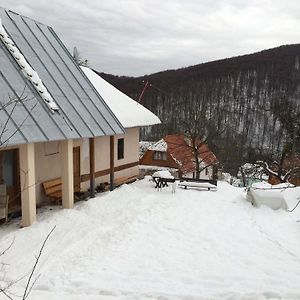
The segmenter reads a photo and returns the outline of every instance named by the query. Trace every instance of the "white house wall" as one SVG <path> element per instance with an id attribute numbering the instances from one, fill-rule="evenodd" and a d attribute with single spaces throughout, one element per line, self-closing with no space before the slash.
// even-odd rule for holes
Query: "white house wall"
<path id="1" fill-rule="evenodd" d="M 35 159 L 36 181 L 36 191 L 37 203 L 39 203 L 45 199 L 43 188 L 41 184 L 44 181 L 61 177 L 61 167 L 60 163 L 61 159 L 60 147 L 59 142 L 48 142 L 46 143 L 43 142 L 35 144 Z M 55 148 L 58 150 L 54 152 L 51 152 Z M 48 149 L 52 149 L 49 152 Z"/>
<path id="2" fill-rule="evenodd" d="M 200 178 L 203 179 L 211 179 L 213 175 L 213 167 L 211 166 L 201 172 L 200 174 Z"/>
<path id="3" fill-rule="evenodd" d="M 114 149 L 115 151 L 114 155 L 115 159 L 115 165 L 116 167 L 127 164 L 135 162 L 139 162 L 139 127 L 134 127 L 136 128 L 132 128 L 126 129 L 126 134 L 124 135 L 116 135 L 115 138 L 115 145 Z M 129 168 L 128 169 L 119 171 L 115 173 L 115 178 L 126 177 L 137 176 L 139 173 L 139 167 L 137 164 L 136 166 Z M 124 138 L 124 159 L 122 159 L 118 160 L 117 155 L 117 140 L 120 138 Z"/>
<path id="4" fill-rule="evenodd" d="M 139 127 L 125 129 L 127 134 L 121 135 L 114 135 L 114 161 L 115 167 L 139 161 Z M 95 138 L 95 172 L 105 170 L 110 168 L 110 137 L 105 136 Z M 83 145 L 81 149 L 81 155 L 85 158 L 81 160 L 81 174 L 89 174 L 89 143 L 88 139 L 83 139 Z M 139 170 L 138 165 L 127 169 L 119 171 L 115 173 L 115 179 L 123 177 L 127 177 L 136 176 L 139 174 Z M 119 160 L 118 159 L 118 139 L 124 138 L 124 158 Z M 109 182 L 109 175 L 104 175 L 106 176 L 99 177 L 95 179 L 97 185 L 102 182 Z M 89 188 L 89 181 L 88 181 L 81 184 L 81 188 L 85 190 Z"/>
<path id="5" fill-rule="evenodd" d="M 200 174 L 199 178 L 202 179 L 211 179 L 213 176 L 213 166 L 209 166 L 208 168 L 200 172 Z M 185 175 L 184 176 L 188 177 L 193 178 L 193 173 L 189 173 Z"/>
<path id="6" fill-rule="evenodd" d="M 43 188 L 41 183 L 45 181 L 61 177 L 61 155 L 60 142 L 41 143 L 36 143 L 35 146 L 36 186 L 37 204 L 45 199 Z M 139 161 L 139 127 L 126 129 L 126 134 L 114 136 L 115 148 L 114 159 L 115 167 Z M 110 168 L 110 137 L 107 136 L 95 138 L 95 172 L 105 170 Z M 85 174 L 89 174 L 89 139 L 77 139 L 73 141 L 73 147 L 77 147 L 80 146 L 80 156 L 81 160 L 80 165 L 81 171 L 81 175 Z M 139 173 L 138 165 L 127 169 L 119 171 L 115 173 L 115 178 L 137 176 Z M 117 146 L 119 138 L 124 138 L 124 159 L 117 160 Z M 101 177 L 96 178 L 96 185 L 102 182 L 109 182 L 109 174 Z M 83 191 L 89 189 L 89 181 L 81 182 L 81 188 Z"/>

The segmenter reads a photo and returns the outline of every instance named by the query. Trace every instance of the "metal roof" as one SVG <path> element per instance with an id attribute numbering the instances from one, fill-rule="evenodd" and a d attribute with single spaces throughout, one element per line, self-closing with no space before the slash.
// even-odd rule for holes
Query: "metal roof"
<path id="1" fill-rule="evenodd" d="M 27 143 L 100 136 L 120 134 L 124 133 L 124 129 L 118 120 L 79 67 L 52 28 L 28 18 L 4 9 L 0 7 L 0 17 L 3 26 L 11 39 L 33 69 L 37 72 L 43 83 L 59 108 L 58 112 L 52 112 L 29 80 L 25 77 L 17 63 L 2 41 L 0 41 L 0 105 L 0 132 L 1 142 L 6 141 L 6 145 L 13 145 Z M 14 101 L 20 97 L 22 101 Z"/>

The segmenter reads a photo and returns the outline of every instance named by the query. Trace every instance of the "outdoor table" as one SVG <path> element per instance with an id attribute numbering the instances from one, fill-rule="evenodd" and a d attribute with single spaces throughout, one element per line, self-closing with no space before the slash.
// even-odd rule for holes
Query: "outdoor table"
<path id="1" fill-rule="evenodd" d="M 153 180 L 155 183 L 155 188 L 159 188 L 157 189 L 159 190 L 164 187 L 168 187 L 168 183 L 174 183 L 175 181 L 174 177 L 173 177 L 169 171 L 165 170 L 166 171 L 159 171 L 155 172 L 152 176 Z"/>

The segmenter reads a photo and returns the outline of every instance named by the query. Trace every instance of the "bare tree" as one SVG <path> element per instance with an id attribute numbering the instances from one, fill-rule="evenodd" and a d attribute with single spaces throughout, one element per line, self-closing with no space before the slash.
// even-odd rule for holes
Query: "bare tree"
<path id="1" fill-rule="evenodd" d="M 0 150 L 5 149 L 9 144 L 11 140 L 22 128 L 22 127 L 36 106 L 37 105 L 37 101 L 24 95 L 25 88 L 19 96 L 16 92 L 14 95 L 8 95 L 8 101 L 0 101 L 0 113 L 6 117 L 0 119 Z M 39 260 L 43 250 L 46 242 L 52 233 L 55 227 L 54 227 L 47 236 L 44 241 L 39 254 L 36 258 L 36 261 L 31 271 L 23 276 L 14 281 L 12 281 L 3 286 L 0 286 L 0 294 L 2 294 L 8 299 L 15 299 L 17 298 L 26 299 L 30 293 L 38 277 L 33 280 L 33 275 L 36 269 L 37 264 Z M 27 112 L 24 116 L 19 122 L 20 123 L 15 123 L 15 127 L 11 131 L 10 124 L 18 107 L 19 106 L 27 106 Z M 27 282 L 26 287 L 22 296 L 15 294 L 12 290 L 14 285 L 15 285 L 26 277 L 29 276 Z M 9 246 L 4 249 L 0 251 L 0 257 L 4 257 L 7 252 L 11 249 L 14 243 L 14 238 Z M 1 271 L 4 271 L 7 267 L 6 263 L 1 261 L 0 266 Z M 19 193 L 14 197 L 19 197 L 20 193 L 25 189 L 29 188 L 25 182 Z M 28 170 L 19 170 L 24 173 L 25 178 Z M 2 166 L 2 161 L 0 161 L 0 166 Z M 2 168 L 0 168 L 0 172 L 3 172 Z M 2 173 L 0 177 L 2 179 Z M 0 185 L 2 183 L 0 179 Z M 12 201 L 15 199 L 9 199 Z M 0 160 L 2 157 L 0 155 Z"/>
<path id="2" fill-rule="evenodd" d="M 195 170 L 194 171 L 196 180 L 200 178 L 200 173 L 211 166 L 216 164 L 216 160 L 211 160 L 212 153 L 204 142 L 198 139 L 192 139 L 185 135 L 184 142 L 185 143 L 171 142 L 169 140 L 168 144 L 176 147 L 180 151 L 185 154 L 182 158 L 181 163 L 182 165 L 186 165 L 190 164 L 191 157 L 190 154 L 192 154 L 194 165 Z"/>
<path id="3" fill-rule="evenodd" d="M 8 95 L 8 101 L 0 101 L 0 116 L 1 114 L 0 126 L 0 184 L 5 184 L 2 173 L 3 171 L 2 167 L 3 163 L 2 162 L 3 156 L 1 152 L 3 150 L 8 146 L 15 135 L 20 131 L 21 131 L 23 126 L 34 110 L 37 104 L 37 100 L 33 98 L 29 98 L 25 93 L 25 87 L 20 95 L 15 92 L 13 95 Z M 23 117 L 23 118 L 16 122 L 14 116 L 19 106 L 24 107 L 26 106 L 26 112 Z M 18 191 L 15 195 L 10 197 L 9 201 L 12 202 L 20 196 L 21 192 L 30 187 L 26 183 L 26 179 L 24 183 L 24 184 Z M 19 169 L 24 175 L 27 179 L 28 170 Z M 14 123 L 14 129 L 11 128 L 11 123 Z"/>
<path id="4" fill-rule="evenodd" d="M 27 299 L 31 292 L 36 282 L 40 276 L 41 274 L 34 276 L 36 271 L 36 269 L 42 255 L 44 249 L 47 242 L 54 230 L 55 230 L 56 226 L 54 226 L 47 235 L 45 239 L 43 241 L 40 249 L 38 254 L 35 258 L 35 261 L 32 268 L 29 272 L 15 280 L 8 283 L 6 285 L 0 286 L 0 295 L 2 294 L 8 299 L 13 300 L 18 298 L 23 300 Z M 19 282 L 25 278 L 27 278 L 26 283 L 24 290 L 24 291 L 21 296 L 17 294 L 13 291 L 13 287 Z M 12 247 L 14 243 L 14 238 L 9 245 L 9 246 L 0 252 L 0 257 L 4 256 Z M 1 263 L 1 268 L 5 268 L 7 266 L 5 263 Z"/>
<path id="5" fill-rule="evenodd" d="M 293 155 L 290 154 L 292 153 L 287 154 L 283 152 L 279 160 L 275 160 L 270 163 L 263 161 L 258 161 L 257 163 L 261 165 L 264 169 L 265 173 L 269 176 L 271 183 L 275 184 L 278 183 L 291 182 L 296 175 L 299 174 L 300 168 L 299 166 L 295 166 L 294 160 L 298 161 L 298 165 L 299 163 L 299 159 L 298 159 Z"/>
<path id="6" fill-rule="evenodd" d="M 8 101 L 0 101 L 0 113 L 2 112 L 7 116 L 0 120 L 0 148 L 5 147 L 14 136 L 19 131 L 26 121 L 36 106 L 38 102 L 24 95 L 24 89 L 23 92 L 19 95 L 15 93 L 14 95 L 8 95 Z M 29 105 L 28 112 L 16 126 L 15 130 L 10 132 L 8 127 L 11 120 L 16 110 L 17 106 L 22 106 L 27 105 L 30 101 L 32 105 Z"/>
<path id="7" fill-rule="evenodd" d="M 184 134 L 186 138 L 186 146 L 189 147 L 193 154 L 195 165 L 195 175 L 196 179 L 200 179 L 200 173 L 211 166 L 216 164 L 217 159 L 211 159 L 212 154 L 209 148 L 213 145 L 213 141 L 221 132 L 214 126 L 210 116 L 209 116 L 207 104 L 205 101 L 192 101 L 197 106 L 190 110 L 190 106 L 186 106 L 183 111 L 184 117 L 183 126 L 184 130 Z"/>
<path id="8" fill-rule="evenodd" d="M 260 161 L 259 160 L 259 164 L 263 166 L 265 171 L 270 177 L 273 182 L 276 183 L 290 182 L 292 180 L 296 177 L 299 177 L 300 165 L 300 160 L 298 154 L 300 150 L 299 146 L 300 130 L 300 113 L 298 107 L 289 106 L 285 109 L 280 111 L 279 116 L 279 120 L 282 126 L 286 132 L 285 141 L 282 145 L 281 152 L 277 154 L 272 153 L 270 162 Z"/>

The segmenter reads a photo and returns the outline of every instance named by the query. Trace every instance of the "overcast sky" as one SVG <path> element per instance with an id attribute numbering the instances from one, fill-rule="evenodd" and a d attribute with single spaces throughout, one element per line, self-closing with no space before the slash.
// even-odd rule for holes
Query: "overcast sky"
<path id="1" fill-rule="evenodd" d="M 100 71 L 120 75 L 128 75 L 137 76 L 165 70 L 178 68 L 218 59 L 250 53 L 286 44 L 299 43 L 300 15 L 300 0 L 292 0 L 183 0 L 87 0 L 83 1 L 71 0 L 0 0 L 1 6 L 32 18 L 52 27 L 71 52 L 76 45 L 81 57 L 88 60 L 90 66 Z"/>

